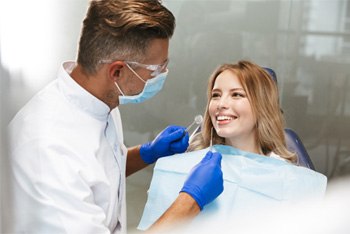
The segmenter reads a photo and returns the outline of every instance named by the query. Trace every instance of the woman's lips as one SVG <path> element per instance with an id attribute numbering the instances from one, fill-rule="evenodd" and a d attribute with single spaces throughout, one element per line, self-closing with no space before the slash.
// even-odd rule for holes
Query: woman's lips
<path id="1" fill-rule="evenodd" d="M 218 115 L 216 116 L 216 120 L 219 126 L 220 125 L 224 125 L 229 123 L 233 120 L 237 118 L 236 116 L 230 115 Z"/>

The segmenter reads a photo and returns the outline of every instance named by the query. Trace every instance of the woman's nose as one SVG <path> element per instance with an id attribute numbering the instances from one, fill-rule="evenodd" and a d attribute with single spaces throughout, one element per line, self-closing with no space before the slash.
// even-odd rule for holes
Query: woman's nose
<path id="1" fill-rule="evenodd" d="M 218 110 L 222 109 L 226 109 L 228 108 L 227 99 L 228 98 L 222 97 L 221 97 L 218 103 L 217 108 Z"/>

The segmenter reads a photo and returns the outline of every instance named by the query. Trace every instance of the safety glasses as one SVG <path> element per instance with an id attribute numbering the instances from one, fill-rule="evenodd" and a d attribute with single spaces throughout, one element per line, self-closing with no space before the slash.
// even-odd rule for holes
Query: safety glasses
<path id="1" fill-rule="evenodd" d="M 152 76 L 154 77 L 158 75 L 164 71 L 167 67 L 169 62 L 169 59 L 167 59 L 164 63 L 155 65 L 146 64 L 138 63 L 140 62 L 130 61 L 123 61 L 126 63 L 130 66 L 135 67 L 141 67 L 146 69 L 152 72 L 151 75 Z M 100 63 L 111 63 L 117 60 L 101 60 Z"/>
<path id="2" fill-rule="evenodd" d="M 168 58 L 163 64 L 154 65 L 144 64 L 136 62 L 130 61 L 124 61 L 131 66 L 141 67 L 153 72 L 151 74 L 152 76 L 156 76 L 163 72 L 167 67 L 169 62 Z"/>

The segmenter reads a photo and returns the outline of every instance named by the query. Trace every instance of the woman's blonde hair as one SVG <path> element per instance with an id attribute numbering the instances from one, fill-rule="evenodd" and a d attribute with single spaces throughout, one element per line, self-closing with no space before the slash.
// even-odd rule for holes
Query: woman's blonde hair
<path id="1" fill-rule="evenodd" d="M 235 64 L 223 64 L 216 69 L 211 76 L 208 83 L 207 97 L 208 99 L 204 116 L 204 120 L 202 125 L 201 132 L 196 135 L 190 143 L 188 151 L 191 151 L 205 148 L 209 146 L 212 139 L 212 144 L 225 144 L 225 139 L 219 136 L 216 132 L 211 121 L 208 110 L 213 88 L 217 77 L 224 71 L 228 70 L 234 73 L 237 77 L 246 93 L 256 120 L 256 140 L 260 148 L 261 154 L 266 155 L 273 152 L 286 159 L 291 162 L 296 162 L 296 155 L 287 149 L 284 134 L 284 128 L 285 122 L 280 108 L 278 90 L 277 85 L 267 72 L 259 66 L 249 61 L 240 61 Z"/>

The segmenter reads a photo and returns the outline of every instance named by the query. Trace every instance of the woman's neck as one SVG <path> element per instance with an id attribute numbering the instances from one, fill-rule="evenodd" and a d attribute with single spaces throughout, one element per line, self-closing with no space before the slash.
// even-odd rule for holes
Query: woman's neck
<path id="1" fill-rule="evenodd" d="M 229 145 L 238 149 L 249 152 L 258 154 L 262 154 L 262 152 L 255 139 L 249 139 L 251 140 L 243 139 L 232 139 L 226 138 L 225 140 L 225 144 L 228 145 Z"/>

